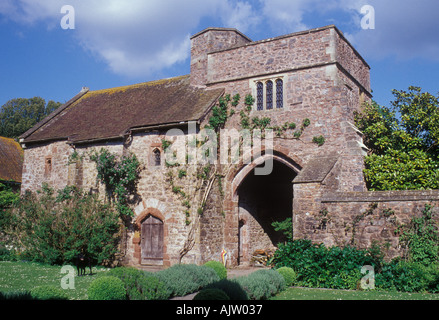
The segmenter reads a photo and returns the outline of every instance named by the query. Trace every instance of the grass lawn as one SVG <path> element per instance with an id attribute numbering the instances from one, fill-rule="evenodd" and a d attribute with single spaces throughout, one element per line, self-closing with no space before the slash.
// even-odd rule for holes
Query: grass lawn
<path id="1" fill-rule="evenodd" d="M 304 288 L 299 288 L 293 287 L 287 289 L 274 297 L 270 300 L 439 300 L 439 294 L 417 293 L 388 292 L 375 290 L 371 291 L 336 290 L 330 289 Z"/>
<path id="2" fill-rule="evenodd" d="M 67 273 L 61 273 L 61 266 L 42 265 L 37 263 L 25 262 L 14 262 L 0 261 L 0 291 L 5 292 L 13 292 L 29 290 L 29 291 L 35 287 L 45 285 L 51 285 L 61 287 L 61 279 L 69 274 Z M 93 275 L 90 275 L 78 277 L 76 275 L 76 268 L 74 268 L 75 275 L 74 280 L 74 289 L 67 289 L 65 290 L 71 300 L 87 300 L 87 290 L 91 282 L 96 278 L 99 273 L 107 271 L 106 269 L 100 268 L 92 268 Z M 87 273 L 88 275 L 90 269 L 86 268 Z"/>

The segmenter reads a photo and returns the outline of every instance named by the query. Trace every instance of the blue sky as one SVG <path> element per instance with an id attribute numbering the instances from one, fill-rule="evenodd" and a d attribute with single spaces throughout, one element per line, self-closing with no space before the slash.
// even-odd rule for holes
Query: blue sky
<path id="1" fill-rule="evenodd" d="M 208 27 L 228 27 L 237 28 L 253 40 L 259 40 L 303 30 L 335 24 L 371 66 L 371 81 L 374 98 L 379 104 L 389 105 L 393 98 L 391 89 L 407 90 L 410 85 L 419 86 L 435 95 L 439 92 L 439 22 L 439 1 L 435 0 L 322 0 L 128 0 L 0 0 L 0 106 L 12 98 L 41 96 L 45 99 L 66 102 L 85 86 L 95 90 L 187 74 L 190 70 L 190 36 Z M 364 16 L 360 9 L 365 5 L 371 5 L 375 11 L 375 29 L 362 29 L 361 22 Z M 63 5 L 71 5 L 74 10 L 75 29 L 63 29 L 60 23 L 67 12 L 61 13 Z"/>

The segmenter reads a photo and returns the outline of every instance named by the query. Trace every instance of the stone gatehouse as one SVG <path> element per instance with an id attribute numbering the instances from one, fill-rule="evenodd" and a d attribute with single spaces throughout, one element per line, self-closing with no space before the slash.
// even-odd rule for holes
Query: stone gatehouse
<path id="1" fill-rule="evenodd" d="M 227 251 L 228 265 L 249 264 L 253 251 L 273 248 L 282 238 L 272 227 L 272 222 L 292 217 L 294 238 L 307 237 L 330 245 L 348 241 L 351 236 L 345 227 L 349 220 L 370 204 L 379 202 L 377 212 L 395 202 L 403 217 L 409 217 L 424 203 L 438 199 L 437 192 L 397 194 L 371 194 L 367 192 L 363 177 L 363 158 L 367 151 L 362 142 L 362 135 L 354 125 L 353 112 L 371 98 L 369 66 L 338 29 L 333 25 L 254 42 L 236 29 L 208 28 L 191 37 L 191 70 L 190 75 L 91 92 L 87 87 L 37 125 L 21 136 L 24 153 L 22 190 L 37 190 L 44 181 L 57 188 L 73 185 L 103 194 L 105 189 L 96 179 L 96 165 L 87 157 L 88 151 L 104 148 L 119 155 L 134 153 L 142 165 L 141 176 L 131 205 L 134 215 L 121 245 L 123 262 L 130 265 L 151 264 L 168 266 L 180 262 L 200 264 L 208 260 L 220 260 L 221 251 Z M 198 137 L 215 113 L 220 97 L 237 97 L 241 98 L 229 108 L 223 130 L 243 129 L 243 120 L 247 119 L 247 127 L 256 127 L 257 120 L 269 119 L 269 125 L 275 132 L 270 142 L 252 145 L 251 161 L 245 161 L 191 165 L 187 155 L 178 161 L 178 166 L 166 165 L 164 140 L 188 147 L 193 140 L 197 146 L 207 139 Z M 397 251 L 397 242 L 390 232 L 385 232 L 386 221 L 373 228 L 365 224 L 357 245 L 366 246 L 375 240 L 390 242 Z M 268 163 L 272 166 L 269 174 L 257 174 L 256 170 L 265 168 Z M 332 219 L 322 227 L 322 212 L 326 212 Z M 402 208 L 401 201 L 411 201 L 408 209 Z M 250 96 L 255 100 L 253 104 L 246 103 L 245 98 Z M 72 162 L 73 153 L 81 155 Z"/>

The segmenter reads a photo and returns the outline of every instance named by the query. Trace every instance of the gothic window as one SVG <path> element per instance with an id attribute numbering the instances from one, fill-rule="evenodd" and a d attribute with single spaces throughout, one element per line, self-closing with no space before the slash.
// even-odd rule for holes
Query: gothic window
<path id="1" fill-rule="evenodd" d="M 161 164 L 161 153 L 159 149 L 154 149 L 153 154 L 153 160 L 154 166 L 160 166 Z"/>
<path id="2" fill-rule="evenodd" d="M 268 110 L 273 109 L 273 83 L 270 79 L 266 84 L 266 109 Z"/>
<path id="3" fill-rule="evenodd" d="M 279 108 L 283 108 L 283 80 L 281 79 L 277 79 L 276 82 L 276 108 L 281 109 Z"/>
<path id="4" fill-rule="evenodd" d="M 257 85 L 257 110 L 263 110 L 263 103 L 264 105 L 263 96 L 264 96 L 263 91 L 264 91 L 263 84 L 262 82 L 258 82 Z"/>

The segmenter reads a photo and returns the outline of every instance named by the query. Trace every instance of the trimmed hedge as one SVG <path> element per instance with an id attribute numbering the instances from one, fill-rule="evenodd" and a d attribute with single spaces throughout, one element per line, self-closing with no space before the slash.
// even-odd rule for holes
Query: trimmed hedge
<path id="1" fill-rule="evenodd" d="M 103 276 L 97 278 L 93 280 L 88 289 L 88 296 L 89 300 L 126 300 L 126 292 L 124 284 L 119 278 L 112 276 Z"/>
<path id="2" fill-rule="evenodd" d="M 271 269 L 262 269 L 264 270 L 259 270 L 252 273 L 247 276 L 241 277 L 236 278 L 236 282 L 247 292 L 248 296 L 251 300 L 260 300 L 267 299 L 285 289 L 285 281 L 282 275 L 275 270 Z"/>
<path id="3" fill-rule="evenodd" d="M 41 286 L 33 288 L 30 292 L 30 294 L 33 299 L 40 300 L 68 300 L 68 297 L 64 291 L 64 290 L 58 287 L 53 286 L 49 285 L 43 285 L 45 286 Z"/>
<path id="4" fill-rule="evenodd" d="M 126 298 L 130 300 L 150 300 L 167 299 L 177 296 L 182 296 L 199 291 L 195 300 L 255 300 L 267 299 L 285 289 L 286 283 L 283 275 L 275 269 L 264 269 L 253 272 L 247 276 L 243 276 L 232 279 L 221 279 L 213 268 L 204 265 L 200 266 L 193 264 L 180 264 L 154 273 L 146 272 L 130 267 L 120 267 L 112 269 L 105 275 L 94 280 L 91 284 L 88 291 L 90 300 L 120 300 Z"/>
<path id="5" fill-rule="evenodd" d="M 164 300 L 169 298 L 168 290 L 166 288 L 164 282 L 160 280 L 152 273 L 142 271 L 132 267 L 118 267 L 109 271 L 108 275 L 117 277 L 117 278 L 121 279 L 124 284 L 128 300 Z"/>
<path id="6" fill-rule="evenodd" d="M 276 270 L 283 276 L 286 286 L 289 287 L 293 285 L 296 281 L 297 276 L 295 272 L 292 268 L 286 267 L 282 267 Z"/>
<path id="7" fill-rule="evenodd" d="M 220 279 L 227 279 L 227 270 L 226 268 L 221 262 L 215 261 L 212 260 L 205 263 L 204 266 L 211 268 L 216 272 Z"/>
<path id="8" fill-rule="evenodd" d="M 216 272 L 211 268 L 204 266 L 198 266 L 194 264 L 182 264 L 178 265 L 174 265 L 167 269 L 155 273 L 155 276 L 164 283 L 169 297 L 182 296 L 193 293 L 210 284 L 220 280 Z"/>

